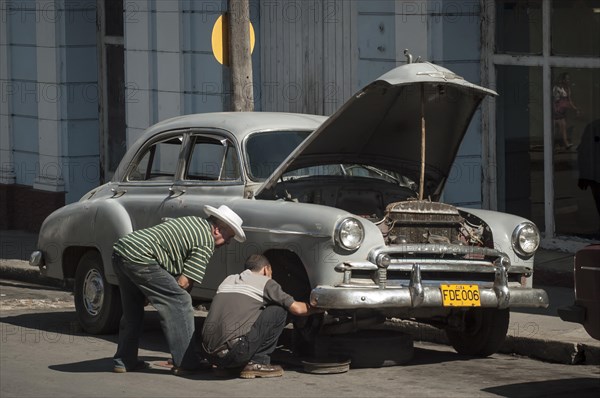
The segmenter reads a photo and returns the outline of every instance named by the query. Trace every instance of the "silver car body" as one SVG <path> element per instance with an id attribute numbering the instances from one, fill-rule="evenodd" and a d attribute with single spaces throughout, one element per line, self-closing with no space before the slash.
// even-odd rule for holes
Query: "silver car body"
<path id="1" fill-rule="evenodd" d="M 519 227 L 533 225 L 521 217 L 486 210 L 458 208 L 437 202 L 472 116 L 483 99 L 495 92 L 472 84 L 444 68 L 428 63 L 415 63 L 396 68 L 358 92 L 331 117 L 267 112 L 194 114 L 173 118 L 150 127 L 128 150 L 111 181 L 48 216 L 40 230 L 38 248 L 44 258 L 34 261 L 48 276 L 61 279 L 74 278 L 79 257 L 88 249 L 100 252 L 107 282 L 117 284 L 111 262 L 112 246 L 117 239 L 134 230 L 154 225 L 166 219 L 191 214 L 204 216 L 201 206 L 226 204 L 242 217 L 247 240 L 243 245 L 236 242 L 215 252 L 203 282 L 194 286 L 193 297 L 209 300 L 224 276 L 241 271 L 245 257 L 254 253 L 283 253 L 300 265 L 308 281 L 310 298 L 318 307 L 344 312 L 371 310 L 387 316 L 429 318 L 447 315 L 453 308 L 444 307 L 440 284 L 478 284 L 482 308 L 546 307 L 549 299 L 543 289 L 532 289 L 533 253 L 522 254 L 515 247 Z M 191 147 L 198 136 L 221 142 L 239 158 L 239 175 L 207 181 L 186 179 Z M 304 131 L 309 136 L 279 164 L 268 165 L 269 173 L 257 179 L 253 174 L 247 144 L 254 135 L 274 131 Z M 429 235 L 426 242 L 406 240 L 399 231 L 393 239 L 381 232 L 384 218 L 393 230 L 396 220 L 414 220 L 450 219 L 462 239 L 463 229 L 479 229 L 468 237 L 482 244 L 456 244 L 456 231 L 452 239 L 441 237 L 421 224 L 419 231 Z M 132 173 L 151 144 L 169 139 L 182 142 L 172 177 L 132 181 Z M 303 180 L 303 171 L 349 164 L 365 165 L 364 169 L 350 171 L 380 176 L 381 181 L 363 179 L 355 188 L 341 175 L 315 175 Z M 340 224 L 347 219 L 356 220 L 364 234 L 358 249 L 346 249 L 339 243 Z M 419 200 L 414 188 L 423 177 L 423 199 Z M 404 183 L 390 184 L 401 173 Z M 420 152 L 423 135 L 427 146 Z M 281 284 L 293 284 L 293 277 Z"/>

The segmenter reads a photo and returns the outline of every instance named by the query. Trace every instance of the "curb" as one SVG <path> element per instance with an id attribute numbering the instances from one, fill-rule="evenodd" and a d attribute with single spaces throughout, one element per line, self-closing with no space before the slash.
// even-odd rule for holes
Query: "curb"
<path id="1" fill-rule="evenodd" d="M 585 343 L 576 343 L 531 337 L 513 336 L 509 334 L 500 349 L 499 353 L 524 356 L 548 362 L 571 364 L 600 365 L 600 347 L 593 346 Z M 43 276 L 38 269 L 21 260 L 0 260 L 0 278 L 44 285 L 71 291 L 74 284 L 68 282 Z M 415 341 L 419 341 L 440 344 L 449 345 L 444 331 L 433 326 L 410 321 L 402 321 L 393 319 L 386 322 L 382 327 L 410 334 Z"/>
<path id="2" fill-rule="evenodd" d="M 509 334 L 498 352 L 504 354 L 524 356 L 548 362 L 558 363 L 572 365 L 600 365 L 600 348 L 586 344 L 575 343 L 529 337 L 512 336 Z M 393 320 L 385 322 L 386 326 L 411 335 L 415 341 L 419 341 L 446 345 L 450 345 L 444 331 L 433 326 L 405 320 L 400 321 L 391 319 Z"/>
<path id="3" fill-rule="evenodd" d="M 573 288 L 574 284 L 574 275 L 573 271 L 567 272 L 560 270 L 550 270 L 539 268 L 540 269 L 535 269 L 533 278 L 534 285 L 545 286 L 553 286 L 558 287 Z"/>
<path id="4" fill-rule="evenodd" d="M 25 261 L 19 260 L 0 260 L 0 278 L 5 279 L 38 284 L 68 290 L 72 290 L 73 284 L 66 281 L 47 277 L 41 274 L 39 269 L 36 267 L 28 265 Z"/>
<path id="5" fill-rule="evenodd" d="M 499 352 L 504 353 L 521 355 L 545 361 L 573 365 L 600 365 L 600 348 L 585 344 L 556 341 L 532 338 L 527 338 L 508 336 L 501 348 Z"/>

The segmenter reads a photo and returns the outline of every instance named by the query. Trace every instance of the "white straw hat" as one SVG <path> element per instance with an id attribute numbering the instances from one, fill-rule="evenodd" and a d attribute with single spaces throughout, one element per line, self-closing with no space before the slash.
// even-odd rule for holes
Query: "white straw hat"
<path id="1" fill-rule="evenodd" d="M 239 242 L 244 242 L 246 239 L 246 237 L 242 227 L 243 220 L 232 210 L 226 205 L 222 205 L 217 208 L 207 205 L 205 205 L 204 208 L 205 213 L 209 216 L 213 216 L 224 222 L 226 224 L 233 230 L 235 234 L 234 239 Z"/>

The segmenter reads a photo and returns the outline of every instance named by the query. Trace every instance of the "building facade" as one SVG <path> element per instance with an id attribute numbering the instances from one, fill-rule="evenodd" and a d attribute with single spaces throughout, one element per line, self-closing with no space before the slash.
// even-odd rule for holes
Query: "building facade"
<path id="1" fill-rule="evenodd" d="M 250 14 L 255 40 L 252 56 L 255 110 L 331 114 L 355 92 L 391 68 L 407 62 L 406 48 L 411 56 L 439 64 L 475 83 L 496 89 L 501 96 L 486 101 L 472 121 L 445 189 L 444 200 L 459 206 L 493 208 L 533 219 L 548 238 L 558 235 L 596 237 L 600 224 L 591 185 L 581 190 L 578 147 L 599 148 L 586 126 L 600 117 L 600 1 L 514 0 L 443 1 L 437 0 L 250 0 Z M 0 227 L 35 230 L 52 208 L 78 200 L 85 192 L 110 179 L 123 152 L 150 124 L 181 114 L 229 110 L 231 88 L 229 70 L 216 55 L 222 34 L 215 26 L 228 7 L 228 0 L 64 0 L 52 1 L 2 0 L 0 36 L 0 150 L 2 170 L 0 177 Z M 570 74 L 570 92 L 577 109 L 567 110 L 564 124 L 552 115 L 552 93 L 559 77 Z M 585 175 L 600 184 L 599 171 L 590 166 Z M 561 142 L 564 125 L 571 145 Z"/>

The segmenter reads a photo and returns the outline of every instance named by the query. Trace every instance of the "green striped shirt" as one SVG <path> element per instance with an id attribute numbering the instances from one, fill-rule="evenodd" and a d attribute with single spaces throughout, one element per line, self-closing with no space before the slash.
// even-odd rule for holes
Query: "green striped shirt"
<path id="1" fill-rule="evenodd" d="M 214 251 L 214 240 L 210 223 L 205 219 L 193 216 L 188 216 L 169 220 L 152 227 L 135 231 L 120 239 L 113 247 L 116 253 L 128 261 L 141 264 L 158 264 L 171 274 L 177 276 L 182 274 L 198 283 L 202 282 L 208 262 Z"/>

